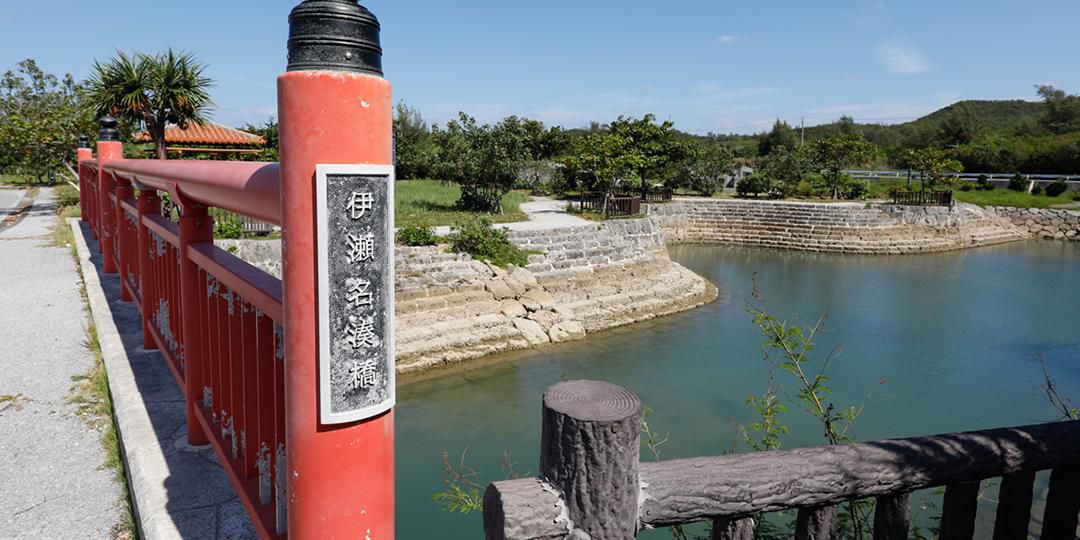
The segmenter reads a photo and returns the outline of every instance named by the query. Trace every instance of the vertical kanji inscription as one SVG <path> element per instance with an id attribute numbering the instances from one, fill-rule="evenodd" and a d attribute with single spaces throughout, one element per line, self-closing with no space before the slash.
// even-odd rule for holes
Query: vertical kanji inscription
<path id="1" fill-rule="evenodd" d="M 318 175 L 320 250 L 319 270 L 320 286 L 320 366 L 322 423 L 338 423 L 359 420 L 380 414 L 394 405 L 393 349 L 393 203 L 393 171 L 387 167 L 367 166 L 320 166 Z"/>

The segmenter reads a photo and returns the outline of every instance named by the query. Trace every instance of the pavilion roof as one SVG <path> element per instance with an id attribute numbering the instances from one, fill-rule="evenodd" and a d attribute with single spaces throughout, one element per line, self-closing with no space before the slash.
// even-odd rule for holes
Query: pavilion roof
<path id="1" fill-rule="evenodd" d="M 201 124 L 190 123 L 186 129 L 181 129 L 177 126 L 171 125 L 166 128 L 166 144 L 236 145 L 253 146 L 265 146 L 265 139 L 257 135 L 211 122 L 205 122 Z M 139 142 L 152 142 L 149 132 L 143 131 L 136 136 Z"/>

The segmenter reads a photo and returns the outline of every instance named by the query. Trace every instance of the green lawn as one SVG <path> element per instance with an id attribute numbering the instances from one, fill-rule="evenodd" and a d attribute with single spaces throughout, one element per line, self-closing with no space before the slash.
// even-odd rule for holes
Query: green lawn
<path id="1" fill-rule="evenodd" d="M 396 226 L 420 225 L 435 226 L 453 225 L 458 222 L 478 214 L 457 209 L 455 203 L 460 195 L 460 189 L 455 185 L 445 185 L 439 181 L 431 180 L 400 180 L 395 185 Z M 487 216 L 495 223 L 506 223 L 528 220 L 527 216 L 519 209 L 520 204 L 529 200 L 528 195 L 515 191 L 507 194 L 503 199 L 503 214 Z"/>
<path id="2" fill-rule="evenodd" d="M 13 186 L 25 186 L 33 184 L 36 184 L 36 179 L 27 176 L 15 175 L 0 175 L 0 185 Z"/>
<path id="3" fill-rule="evenodd" d="M 1051 208 L 1057 206 L 1068 205 L 1074 202 L 1071 194 L 1066 194 L 1056 197 L 1051 197 L 1043 195 L 1030 195 L 1026 193 L 1002 189 L 996 189 L 992 191 L 966 191 L 954 190 L 954 198 L 959 201 L 984 206 L 1006 206 L 1024 208 Z"/>

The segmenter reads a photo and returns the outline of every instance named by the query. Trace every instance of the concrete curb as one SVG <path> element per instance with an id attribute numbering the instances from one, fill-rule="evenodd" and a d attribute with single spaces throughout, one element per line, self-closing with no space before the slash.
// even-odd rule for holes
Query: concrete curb
<path id="1" fill-rule="evenodd" d="M 231 485 L 209 447 L 192 448 L 186 445 L 183 396 L 157 353 L 145 354 L 126 348 L 122 333 L 91 252 L 80 219 L 69 219 L 76 245 L 79 270 L 83 278 L 107 373 L 135 522 L 140 537 L 149 540 L 169 540 L 189 538 L 254 538 L 254 531 Z"/>

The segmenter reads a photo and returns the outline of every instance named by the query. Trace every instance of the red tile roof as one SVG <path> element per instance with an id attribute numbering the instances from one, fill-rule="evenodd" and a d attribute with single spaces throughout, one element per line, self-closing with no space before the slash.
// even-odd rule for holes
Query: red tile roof
<path id="1" fill-rule="evenodd" d="M 232 145 L 263 146 L 266 140 L 262 137 L 240 130 L 227 127 L 211 122 L 200 124 L 189 124 L 187 129 L 181 129 L 177 126 L 170 126 L 166 128 L 166 144 Z M 141 142 L 151 142 L 151 138 L 148 132 L 144 131 L 137 135 L 137 139 Z"/>

